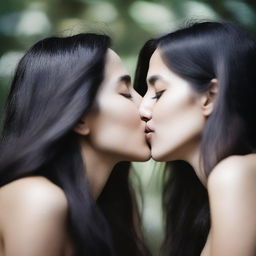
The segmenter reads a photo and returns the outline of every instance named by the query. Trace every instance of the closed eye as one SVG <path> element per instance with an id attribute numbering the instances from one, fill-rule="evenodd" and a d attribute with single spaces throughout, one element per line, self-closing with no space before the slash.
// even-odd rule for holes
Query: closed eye
<path id="1" fill-rule="evenodd" d="M 165 90 L 161 90 L 163 91 L 156 92 L 155 96 L 151 98 L 154 99 L 159 99 Z"/>
<path id="2" fill-rule="evenodd" d="M 124 96 L 126 98 L 131 99 L 132 97 L 133 96 L 129 93 L 120 93 L 120 95 Z"/>

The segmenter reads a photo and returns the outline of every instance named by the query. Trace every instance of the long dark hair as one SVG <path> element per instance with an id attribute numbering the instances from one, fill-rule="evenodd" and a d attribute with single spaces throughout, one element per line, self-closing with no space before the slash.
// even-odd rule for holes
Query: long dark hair
<path id="1" fill-rule="evenodd" d="M 141 93 L 145 93 L 147 85 L 146 78 L 150 58 L 156 48 L 160 49 L 163 60 L 169 68 L 181 77 L 187 80 L 193 89 L 200 93 L 209 89 L 213 78 L 217 78 L 219 90 L 214 110 L 208 119 L 204 128 L 201 143 L 201 162 L 207 177 L 218 162 L 231 155 L 237 154 L 241 155 L 254 152 L 256 147 L 256 116 L 254 112 L 256 108 L 256 74 L 255 70 L 256 64 L 256 43 L 255 38 L 239 26 L 229 22 L 201 22 L 148 41 L 141 50 L 136 71 L 135 86 Z M 199 181 L 192 167 L 183 161 L 175 161 L 171 163 L 172 171 L 167 175 L 164 190 L 163 201 L 166 217 L 166 234 L 163 248 L 165 255 L 179 256 L 200 255 L 207 238 L 210 226 L 209 204 L 207 191 Z"/>
<path id="2" fill-rule="evenodd" d="M 18 65 L 5 106 L 5 115 L 0 146 L 1 151 L 0 160 L 0 187 L 18 178 L 34 175 L 42 175 L 63 189 L 67 197 L 69 208 L 69 219 L 68 226 L 76 251 L 76 255 L 143 255 L 146 250 L 139 241 L 134 226 L 134 201 L 128 177 L 130 164 L 126 163 L 115 167 L 103 192 L 97 203 L 92 198 L 85 177 L 85 167 L 82 159 L 78 136 L 73 131 L 74 126 L 79 122 L 80 118 L 90 110 L 104 77 L 104 70 L 106 62 L 106 54 L 111 42 L 109 36 L 86 33 L 64 38 L 56 37 L 47 38 L 38 42 L 28 50 Z M 118 229 L 119 235 L 118 240 L 116 233 Z M 122 247 L 118 245 L 122 240 Z M 111 202 L 115 202 L 114 206 Z"/>

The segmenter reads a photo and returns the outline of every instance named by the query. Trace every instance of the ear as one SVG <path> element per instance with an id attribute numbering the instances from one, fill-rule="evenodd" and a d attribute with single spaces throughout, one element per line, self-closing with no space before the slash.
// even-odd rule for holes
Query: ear
<path id="1" fill-rule="evenodd" d="M 201 105 L 202 111 L 204 116 L 207 117 L 211 114 L 214 108 L 215 101 L 218 91 L 218 82 L 216 78 L 213 78 L 210 82 L 210 87 L 203 95 L 201 101 Z"/>
<path id="2" fill-rule="evenodd" d="M 86 117 L 82 117 L 73 129 L 73 131 L 81 135 L 88 135 L 90 132 L 89 123 Z"/>

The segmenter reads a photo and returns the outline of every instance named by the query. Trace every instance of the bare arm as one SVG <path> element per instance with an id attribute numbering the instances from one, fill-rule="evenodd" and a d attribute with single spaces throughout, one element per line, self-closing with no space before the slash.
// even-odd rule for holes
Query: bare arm
<path id="1" fill-rule="evenodd" d="M 256 256 L 256 178 L 255 159 L 249 159 L 244 156 L 232 156 L 222 161 L 213 171 L 210 175 L 208 181 L 208 187 L 212 225 L 211 229 L 210 250 L 210 256 L 225 256 L 229 255 L 236 256 Z M 251 164 L 253 160 L 255 164 Z"/>
<path id="2" fill-rule="evenodd" d="M 1 221 L 4 243 L 5 256 L 46 256 L 59 256 L 63 255 L 66 240 L 67 204 L 65 196 L 61 189 L 42 178 L 27 178 L 17 181 L 13 184 L 8 186 L 1 196 L 2 209 L 1 216 Z"/>

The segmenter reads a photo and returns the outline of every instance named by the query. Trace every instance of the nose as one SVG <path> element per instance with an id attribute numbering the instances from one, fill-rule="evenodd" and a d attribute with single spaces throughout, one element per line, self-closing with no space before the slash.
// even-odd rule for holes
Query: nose
<path id="1" fill-rule="evenodd" d="M 147 98 L 144 97 L 141 102 L 140 106 L 139 107 L 139 111 L 141 119 L 146 122 L 150 120 L 152 117 L 152 107 L 150 103 Z"/>
<path id="2" fill-rule="evenodd" d="M 141 95 L 136 92 L 138 91 L 133 90 L 132 96 L 133 94 L 134 101 L 138 108 L 140 105 L 142 100 L 142 96 Z"/>

